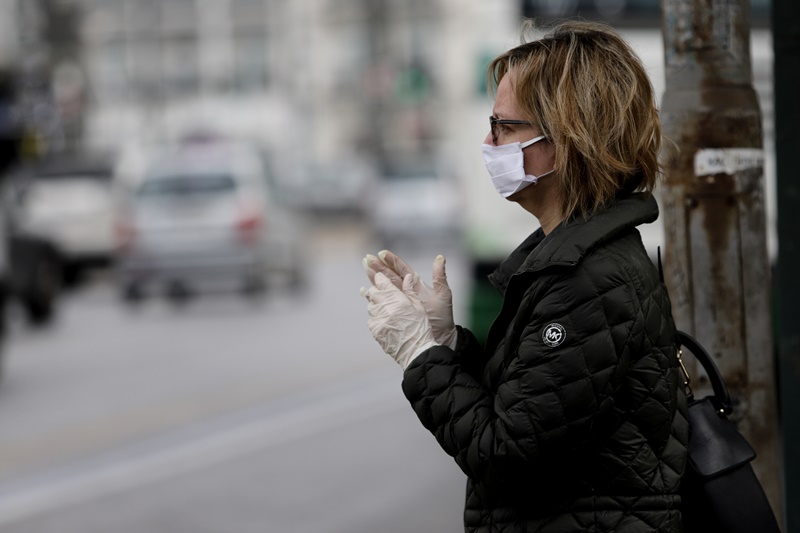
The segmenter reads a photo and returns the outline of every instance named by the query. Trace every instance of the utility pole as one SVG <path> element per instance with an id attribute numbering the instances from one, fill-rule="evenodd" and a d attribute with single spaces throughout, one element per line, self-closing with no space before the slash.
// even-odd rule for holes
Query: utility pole
<path id="1" fill-rule="evenodd" d="M 386 0 L 362 0 L 365 15 L 366 31 L 368 37 L 370 62 L 367 88 L 368 98 L 365 105 L 368 110 L 369 130 L 369 136 L 367 140 L 367 149 L 381 171 L 385 170 L 387 163 L 388 156 L 385 144 L 386 140 L 385 130 L 389 114 L 387 98 L 386 77 L 389 68 L 387 39 L 386 35 L 388 28 L 387 11 L 388 7 Z"/>
<path id="2" fill-rule="evenodd" d="M 764 159 L 761 116 L 752 80 L 750 57 L 748 0 L 661 0 L 665 58 L 666 87 L 661 112 L 665 141 L 666 186 L 662 196 L 665 230 L 665 272 L 677 327 L 694 335 L 712 354 L 723 375 L 735 403 L 736 423 L 759 454 L 753 466 L 777 515 L 782 516 L 781 465 L 777 442 L 777 419 L 770 295 L 770 267 L 766 244 L 764 193 Z M 696 365 L 694 371 L 701 389 L 708 386 L 707 378 Z"/>
<path id="3" fill-rule="evenodd" d="M 781 399 L 781 422 L 783 441 L 785 488 L 786 531 L 800 531 L 800 448 L 797 443 L 800 438 L 800 328 L 800 306 L 800 279 L 797 274 L 800 269 L 800 163 L 797 156 L 800 145 L 800 132 L 796 125 L 800 119 L 800 102 L 797 97 L 797 88 L 800 84 L 800 25 L 796 0 L 772 0 L 772 18 L 774 53 L 775 128 L 778 212 L 778 231 L 779 253 L 777 269 L 776 295 L 778 315 L 778 352 Z"/>

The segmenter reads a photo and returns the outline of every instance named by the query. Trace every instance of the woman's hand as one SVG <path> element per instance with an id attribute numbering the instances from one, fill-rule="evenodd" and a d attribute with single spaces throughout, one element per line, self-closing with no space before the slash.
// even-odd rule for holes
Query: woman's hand
<path id="1" fill-rule="evenodd" d="M 412 275 L 410 289 L 411 293 L 419 299 L 424 307 L 433 332 L 434 337 L 437 343 L 455 349 L 457 340 L 457 332 L 454 322 L 452 300 L 452 292 L 447 282 L 445 268 L 446 258 L 442 255 L 438 255 L 433 262 L 432 275 L 433 287 L 422 282 L 418 274 L 406 263 L 396 255 L 389 251 L 380 251 L 377 257 L 369 255 L 364 259 L 365 271 L 374 285 L 376 273 L 381 273 L 396 287 L 404 291 L 403 286 L 403 281 L 407 276 Z"/>
<path id="2" fill-rule="evenodd" d="M 413 359 L 427 349 L 437 344 L 432 333 L 425 309 L 419 299 L 415 297 L 411 291 L 413 277 L 410 273 L 404 278 L 400 290 L 382 273 L 376 273 L 373 277 L 375 285 L 367 289 L 362 289 L 362 294 L 367 298 L 369 315 L 368 326 L 372 334 L 383 350 L 395 360 L 404 370 Z"/>

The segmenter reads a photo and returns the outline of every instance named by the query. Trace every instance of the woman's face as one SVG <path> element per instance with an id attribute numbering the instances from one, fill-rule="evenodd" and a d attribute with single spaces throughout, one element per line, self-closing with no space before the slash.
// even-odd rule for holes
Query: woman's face
<path id="1" fill-rule="evenodd" d="M 526 147 L 523 151 L 524 155 L 524 166 L 526 174 L 530 174 L 538 176 L 550 171 L 554 168 L 555 156 L 555 150 L 551 143 L 546 139 Z M 501 80 L 498 85 L 493 112 L 494 117 L 500 119 L 525 120 L 520 110 L 512 88 L 514 73 L 510 70 Z M 495 131 L 497 135 L 496 142 L 493 140 L 491 131 L 483 142 L 487 144 L 501 145 L 515 142 L 525 142 L 542 134 L 535 125 L 519 124 L 504 125 L 498 124 Z M 513 199 L 514 195 L 508 199 Z"/>
<path id="2" fill-rule="evenodd" d="M 559 183 L 553 174 L 542 176 L 555 168 L 555 148 L 546 138 L 523 149 L 523 161 L 525 173 L 543 177 L 535 185 L 529 186 L 509 196 L 507 200 L 515 202 L 538 218 L 543 228 L 547 234 L 563 217 L 560 210 L 561 198 Z M 514 78 L 514 71 L 509 71 L 498 84 L 493 112 L 493 116 L 499 119 L 525 120 L 512 89 Z M 542 134 L 536 125 L 526 124 L 515 124 L 501 125 L 497 124 L 495 140 L 491 132 L 486 136 L 485 143 L 500 145 L 515 142 L 525 142 Z"/>

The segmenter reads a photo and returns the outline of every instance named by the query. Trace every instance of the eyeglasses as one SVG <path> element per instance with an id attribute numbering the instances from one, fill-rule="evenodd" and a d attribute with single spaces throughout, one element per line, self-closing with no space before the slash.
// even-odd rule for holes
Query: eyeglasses
<path id="1" fill-rule="evenodd" d="M 498 138 L 498 130 L 497 125 L 532 125 L 532 123 L 528 121 L 511 119 L 500 119 L 491 115 L 489 118 L 490 122 L 490 127 L 492 140 L 494 144 L 497 144 Z"/>

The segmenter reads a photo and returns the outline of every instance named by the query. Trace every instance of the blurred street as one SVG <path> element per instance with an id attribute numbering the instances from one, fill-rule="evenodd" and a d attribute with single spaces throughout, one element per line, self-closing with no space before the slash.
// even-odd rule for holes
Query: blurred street
<path id="1" fill-rule="evenodd" d="M 45 330 L 34 331 L 19 317 L 11 319 L 6 372 L 0 391 L 0 526 L 2 533 L 278 531 L 283 532 L 460 531 L 464 476 L 417 420 L 400 389 L 402 374 L 396 364 L 383 354 L 367 330 L 365 304 L 357 289 L 368 282 L 361 269 L 362 255 L 379 251 L 357 224 L 317 224 L 311 250 L 310 284 L 300 295 L 277 287 L 257 302 L 235 295 L 199 298 L 179 308 L 164 300 L 147 300 L 137 308 L 126 308 L 105 273 L 95 276 L 61 300 L 58 320 Z M 415 248 L 415 255 L 404 254 L 424 276 L 438 251 L 448 254 L 448 271 L 457 300 L 466 276 L 457 250 Z"/>
<path id="2" fill-rule="evenodd" d="M 769 313 L 752 304 L 752 290 L 740 306 L 726 283 L 719 302 L 711 296 L 723 264 L 737 287 L 756 262 L 738 243 L 765 245 L 771 266 L 778 264 L 776 123 L 777 103 L 774 63 L 771 0 L 721 2 L 691 11 L 674 0 L 484 0 L 415 2 L 388 0 L 0 0 L 0 302 L 8 317 L 0 320 L 0 533 L 461 532 L 466 478 L 417 419 L 401 390 L 402 371 L 380 348 L 368 331 L 362 258 L 389 246 L 430 282 L 432 260 L 444 252 L 456 321 L 484 337 L 501 301 L 485 277 L 539 225 L 532 214 L 497 194 L 482 154 L 496 95 L 486 73 L 495 57 L 524 40 L 539 38 L 552 22 L 576 18 L 607 23 L 617 29 L 643 61 L 660 110 L 672 78 L 691 47 L 687 27 L 715 38 L 701 55 L 742 68 L 736 89 L 747 89 L 748 111 L 720 110 L 722 117 L 746 117 L 751 140 L 682 147 L 683 134 L 667 136 L 669 146 L 687 157 L 700 147 L 711 161 L 729 162 L 717 149 L 744 147 L 746 160 L 759 162 L 736 192 L 712 174 L 666 182 L 655 192 L 663 216 L 639 228 L 650 256 L 680 248 L 678 236 L 728 227 L 733 234 L 693 241 L 681 287 L 708 289 L 701 300 L 736 313 L 719 346 L 739 342 L 758 357 L 770 354 L 750 331 L 768 332 Z M 664 113 L 666 124 L 711 105 L 739 101 L 680 90 L 672 99 L 689 107 Z M 677 325 L 702 334 L 696 298 L 686 291 Z M 697 198 L 718 198 L 728 214 L 701 218 Z M 716 135 L 746 131 L 692 120 Z M 762 227 L 766 232 L 738 240 L 738 232 Z M 226 286 L 229 291 L 196 296 L 193 291 Z M 679 55 L 666 27 L 682 40 Z M 737 385 L 747 371 L 733 365 Z M 690 193 L 689 183 L 713 192 Z M 768 276 L 752 275 L 757 286 Z"/>

